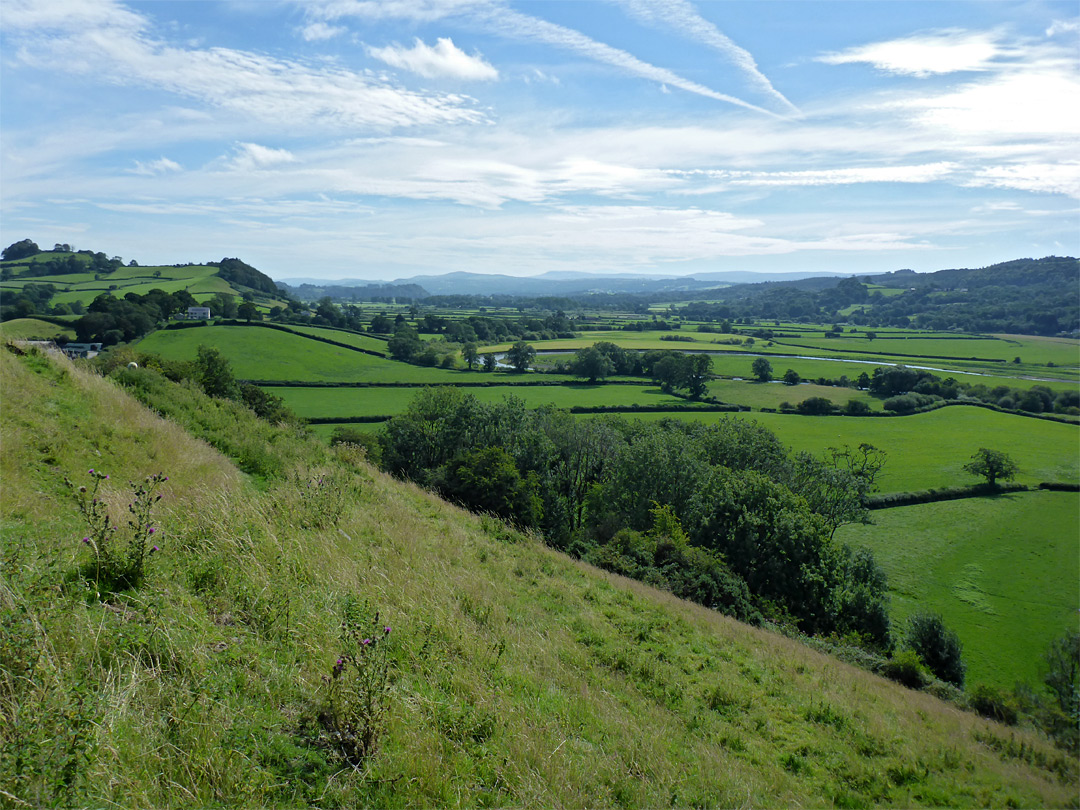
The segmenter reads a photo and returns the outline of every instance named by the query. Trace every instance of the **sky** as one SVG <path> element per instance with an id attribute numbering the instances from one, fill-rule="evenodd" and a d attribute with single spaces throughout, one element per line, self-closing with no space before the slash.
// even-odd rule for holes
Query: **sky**
<path id="1" fill-rule="evenodd" d="M 239 257 L 275 278 L 384 280 L 457 271 L 530 275 L 551 271 L 680 275 L 725 271 L 858 273 L 976 267 L 1016 258 L 1080 254 L 1080 21 L 1077 2 L 822 0 L 564 0 L 549 3 L 507 0 L 0 0 L 0 231 L 4 245 L 29 237 L 46 249 L 60 242 L 149 265 Z"/>

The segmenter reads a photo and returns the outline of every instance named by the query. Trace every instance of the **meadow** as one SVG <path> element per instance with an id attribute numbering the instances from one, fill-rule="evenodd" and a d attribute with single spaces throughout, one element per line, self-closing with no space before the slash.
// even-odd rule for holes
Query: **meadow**
<path id="1" fill-rule="evenodd" d="M 1038 491 L 874 510 L 871 525 L 844 526 L 837 534 L 843 542 L 870 547 L 889 575 L 892 619 L 901 627 L 908 616 L 919 611 L 938 612 L 963 642 L 968 684 L 983 682 L 1010 689 L 1018 680 L 1037 685 L 1042 679 L 1042 657 L 1052 640 L 1077 627 L 1077 612 L 1080 607 L 1077 585 L 1080 580 L 1080 547 L 1077 542 L 1080 508 L 1076 493 Z"/>
<path id="2" fill-rule="evenodd" d="M 862 334 L 832 338 L 803 336 L 794 339 L 776 338 L 776 344 L 810 348 L 814 350 L 875 353 L 923 357 L 929 359 L 944 357 L 977 360 L 996 360 L 1011 362 L 1018 356 L 1022 364 L 1031 364 L 1045 366 L 1049 363 L 1075 369 L 1080 363 L 1080 351 L 1075 341 L 1056 341 L 1034 338 L 960 337 L 953 335 L 929 338 L 912 337 L 908 338 L 878 337 L 871 341 Z"/>
<path id="3" fill-rule="evenodd" d="M 881 493 L 910 491 L 978 483 L 978 479 L 961 469 L 979 447 L 990 447 L 1007 453 L 1021 466 L 1016 481 L 1034 485 L 1044 481 L 1080 483 L 1080 430 L 1077 426 L 1013 415 L 970 406 L 951 406 L 926 413 L 897 417 L 824 417 L 763 413 L 723 413 L 639 414 L 634 418 L 649 419 L 674 418 L 711 422 L 726 418 L 752 418 L 771 430 L 793 450 L 818 454 L 827 447 L 856 446 L 865 441 L 885 451 L 889 457 L 879 479 Z"/>
<path id="4" fill-rule="evenodd" d="M 19 722 L 0 726 L 2 741 L 22 754 L 0 760 L 5 792 L 28 805 L 107 806 L 644 807 L 675 806 L 1066 806 L 1076 802 L 1076 763 L 1030 732 L 1004 727 L 839 662 L 796 642 L 569 559 L 488 518 L 470 514 L 369 468 L 352 456 L 255 423 L 245 409 L 211 401 L 192 389 L 160 390 L 174 410 L 166 421 L 134 402 L 121 389 L 62 361 L 0 352 L 5 407 L 0 414 L 4 443 L 0 520 L 19 562 L 4 587 L 32 620 L 12 623 L 10 640 L 42 662 L 2 695 Z M 124 481 L 164 470 L 170 477 L 154 519 L 161 548 L 141 585 L 103 600 L 84 583 L 83 522 L 62 477 L 83 481 L 90 467 L 113 474 L 103 493 L 111 505 L 124 504 Z M 320 711 L 348 711 L 336 700 L 334 666 L 344 650 L 340 627 L 351 609 L 370 626 L 375 610 L 390 675 L 378 700 L 377 748 L 354 769 L 322 728 Z M 275 472 L 257 485 L 211 446 L 262 435 Z M 123 373 L 147 392 L 167 385 L 143 370 Z"/>
<path id="5" fill-rule="evenodd" d="M 76 336 L 74 330 L 34 318 L 18 318 L 0 323 L 0 338 L 15 340 L 45 340 L 54 339 L 61 336 L 74 340 Z"/>
<path id="6" fill-rule="evenodd" d="M 138 344 L 139 350 L 158 354 L 167 359 L 180 360 L 193 360 L 200 345 L 216 348 L 229 360 L 236 376 L 241 379 L 325 382 L 400 382 L 426 384 L 454 384 L 469 372 L 413 366 L 286 333 L 275 329 L 244 326 L 207 326 L 207 327 L 160 331 L 150 334 Z"/>
<path id="7" fill-rule="evenodd" d="M 690 404 L 684 399 L 662 392 L 658 387 L 647 385 L 590 385 L 581 383 L 552 386 L 538 386 L 506 385 L 469 388 L 468 392 L 482 402 L 498 402 L 508 396 L 517 397 L 533 408 L 549 405 L 559 408 L 609 406 L 631 406 L 678 407 Z M 266 390 L 283 398 L 288 407 L 305 418 L 336 418 L 360 416 L 391 416 L 404 412 L 417 392 L 417 388 L 337 388 L 333 389 L 274 387 Z"/>

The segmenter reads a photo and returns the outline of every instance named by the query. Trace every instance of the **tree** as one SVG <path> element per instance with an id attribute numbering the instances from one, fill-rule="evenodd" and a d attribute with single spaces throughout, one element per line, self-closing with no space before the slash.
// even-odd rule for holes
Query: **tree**
<path id="1" fill-rule="evenodd" d="M 238 307 L 238 316 L 249 322 L 253 320 L 260 321 L 262 320 L 262 315 L 256 306 L 256 305 L 250 302 L 245 302 Z"/>
<path id="2" fill-rule="evenodd" d="M 474 342 L 467 342 L 462 349 L 462 356 L 466 363 L 469 370 L 472 370 L 479 357 L 477 344 Z"/>
<path id="3" fill-rule="evenodd" d="M 588 378 L 588 383 L 596 383 L 598 379 L 609 376 L 615 372 L 614 363 L 594 346 L 580 349 L 576 352 L 575 357 L 571 364 L 571 370 L 574 375 Z"/>
<path id="4" fill-rule="evenodd" d="M 962 658 L 962 645 L 957 635 L 946 627 L 939 615 L 926 613 L 917 613 L 910 618 L 906 638 L 906 646 L 916 652 L 930 671 L 938 678 L 962 689 L 966 670 Z"/>
<path id="5" fill-rule="evenodd" d="M 758 357 L 753 361 L 752 370 L 755 377 L 762 382 L 767 382 L 772 379 L 773 371 L 771 364 L 765 357 Z"/>
<path id="6" fill-rule="evenodd" d="M 536 351 L 531 345 L 524 341 L 517 341 L 507 353 L 506 357 L 517 373 L 523 373 L 527 371 L 531 362 L 535 357 Z"/>
<path id="7" fill-rule="evenodd" d="M 1053 694 L 1061 709 L 1075 724 L 1080 717 L 1080 633 L 1073 631 L 1055 640 L 1050 646 L 1045 657 L 1048 670 L 1043 680 Z"/>
<path id="8" fill-rule="evenodd" d="M 792 369 L 788 369 L 785 373 L 783 379 L 784 384 L 789 385 L 798 385 L 801 381 L 800 375 Z"/>
<path id="9" fill-rule="evenodd" d="M 984 477 L 991 488 L 996 487 L 998 479 L 1007 481 L 1014 478 L 1019 469 L 1015 462 L 1006 454 L 1000 451 L 985 448 L 981 448 L 971 457 L 972 461 L 963 465 L 963 469 L 973 475 Z"/>
<path id="10" fill-rule="evenodd" d="M 226 398 L 235 398 L 238 392 L 237 385 L 228 360 L 221 353 L 217 348 L 200 345 L 197 350 L 197 358 L 195 362 L 199 382 L 206 394 L 213 397 Z"/>
<path id="11" fill-rule="evenodd" d="M 37 244 L 29 239 L 24 239 L 11 245 L 4 249 L 0 255 L 4 261 L 26 258 L 40 253 L 41 251 Z"/>
<path id="12" fill-rule="evenodd" d="M 496 354 L 489 352 L 483 355 L 483 368 L 484 372 L 494 372 L 497 366 Z"/>
<path id="13" fill-rule="evenodd" d="M 712 359 L 708 354 L 702 353 L 686 357 L 683 383 L 691 397 L 700 398 L 707 390 L 707 381 L 712 369 Z"/>

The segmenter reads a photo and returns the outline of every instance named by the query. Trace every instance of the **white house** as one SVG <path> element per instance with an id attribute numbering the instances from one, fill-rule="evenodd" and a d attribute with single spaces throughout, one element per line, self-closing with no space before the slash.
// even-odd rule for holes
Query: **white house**
<path id="1" fill-rule="evenodd" d="M 211 311 L 209 307 L 203 306 L 192 306 L 187 308 L 187 319 L 192 320 L 211 320 Z"/>

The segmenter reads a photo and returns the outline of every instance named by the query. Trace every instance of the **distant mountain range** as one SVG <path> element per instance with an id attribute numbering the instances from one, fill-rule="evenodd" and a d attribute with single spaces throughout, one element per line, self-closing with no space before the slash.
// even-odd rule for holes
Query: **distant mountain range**
<path id="1" fill-rule="evenodd" d="M 292 278 L 278 280 L 279 284 L 298 290 L 304 289 L 303 297 L 312 296 L 313 288 L 336 291 L 324 293 L 343 298 L 338 289 L 363 288 L 369 294 L 378 289 L 380 296 L 390 295 L 407 296 L 404 291 L 390 291 L 402 287 L 419 288 L 432 295 L 486 295 L 559 296 L 586 293 L 647 293 L 695 291 L 727 287 L 731 285 L 770 281 L 790 281 L 815 277 L 840 278 L 846 274 L 803 272 L 770 274 L 740 271 L 700 273 L 689 276 L 665 275 L 615 275 L 558 271 L 552 271 L 537 276 L 519 277 L 505 275 L 456 272 L 439 275 L 423 275 L 383 282 Z"/>

